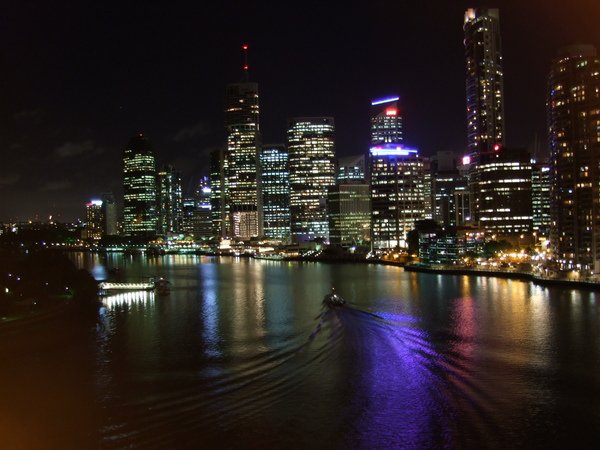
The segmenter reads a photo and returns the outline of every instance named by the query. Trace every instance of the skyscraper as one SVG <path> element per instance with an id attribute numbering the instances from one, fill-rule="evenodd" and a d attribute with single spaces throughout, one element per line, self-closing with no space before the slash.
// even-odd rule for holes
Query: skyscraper
<path id="1" fill-rule="evenodd" d="M 318 237 L 329 239 L 329 229 L 326 200 L 328 188 L 335 184 L 334 123 L 333 117 L 311 117 L 309 118 L 294 118 L 289 120 L 287 134 L 290 170 L 290 196 L 291 230 L 292 239 L 296 242 L 306 242 Z"/>
<path id="2" fill-rule="evenodd" d="M 210 199 L 212 227 L 212 236 L 219 238 L 227 236 L 229 210 L 226 198 L 226 187 L 227 161 L 226 157 L 227 153 L 223 148 L 213 150 L 210 154 Z"/>
<path id="3" fill-rule="evenodd" d="M 464 23 L 464 39 L 466 63 L 466 96 L 468 139 L 468 151 L 476 158 L 478 154 L 488 151 L 496 144 L 502 145 L 505 139 L 504 124 L 504 103 L 502 57 L 498 9 L 476 8 L 470 8 L 465 12 Z"/>
<path id="4" fill-rule="evenodd" d="M 330 243 L 345 246 L 363 245 L 370 240 L 371 228 L 370 186 L 363 181 L 359 180 L 349 180 L 337 184 L 329 188 L 328 197 L 328 208 L 330 235 Z"/>
<path id="5" fill-rule="evenodd" d="M 398 107 L 399 96 L 392 96 L 384 98 L 378 99 L 371 101 L 371 144 L 374 145 L 389 143 L 400 143 L 403 141 L 402 126 L 402 116 Z"/>
<path id="6" fill-rule="evenodd" d="M 181 231 L 182 215 L 182 195 L 181 178 L 180 173 L 174 170 L 173 166 L 167 165 L 160 169 L 157 174 L 157 180 L 158 184 L 157 188 L 158 222 L 158 230 L 160 234 L 177 233 Z"/>
<path id="7" fill-rule="evenodd" d="M 346 182 L 362 182 L 366 180 L 366 171 L 365 154 L 341 158 L 338 158 L 337 176 L 336 179 L 337 183 Z"/>
<path id="8" fill-rule="evenodd" d="M 492 235 L 496 235 L 497 240 L 504 239 L 523 244 L 529 241 L 532 230 L 532 172 L 530 155 L 523 149 L 511 149 L 498 146 L 493 151 L 480 154 L 477 162 L 471 170 L 469 178 L 470 189 L 473 194 L 473 214 L 476 225 Z"/>
<path id="9" fill-rule="evenodd" d="M 91 241 L 95 241 L 100 240 L 103 236 L 103 228 L 104 218 L 102 206 L 102 200 L 92 200 L 86 204 L 86 224 L 84 232 L 84 238 Z"/>
<path id="10" fill-rule="evenodd" d="M 425 192 L 426 182 L 424 162 L 416 150 L 403 146 L 402 121 L 397 102 L 399 97 L 393 96 L 376 100 L 371 103 L 372 110 L 371 121 L 371 143 L 369 157 L 369 167 L 371 187 L 371 199 L 372 217 L 371 222 L 372 244 L 374 248 L 386 248 L 405 247 L 407 234 L 412 229 L 417 221 L 425 218 L 426 200 L 430 194 Z"/>
<path id="11" fill-rule="evenodd" d="M 262 200 L 264 228 L 264 235 L 266 238 L 282 240 L 290 237 L 290 198 L 289 155 L 285 145 L 264 145 L 261 150 L 260 161 L 261 183 L 260 181 Z"/>
<path id="12" fill-rule="evenodd" d="M 260 201 L 258 193 L 257 166 L 260 144 L 258 83 L 248 81 L 248 67 L 245 63 L 244 68 L 245 81 L 227 85 L 225 99 L 225 123 L 227 135 L 227 166 L 225 193 L 229 207 L 230 225 L 229 236 L 247 239 L 262 234 L 262 225 L 259 220 L 260 210 Z M 244 45 L 244 51 L 248 47 Z"/>
<path id="13" fill-rule="evenodd" d="M 382 249 L 400 247 L 406 247 L 407 233 L 413 229 L 417 221 L 425 219 L 424 165 L 416 150 L 407 148 L 397 144 L 383 144 L 371 147 L 370 154 L 372 229 L 372 241 L 373 247 Z"/>
<path id="14" fill-rule="evenodd" d="M 551 188 L 550 165 L 546 162 L 532 162 L 532 204 L 533 226 L 533 231 L 537 233 L 541 236 L 549 237 L 549 233 L 551 225 L 551 199 L 550 192 Z"/>
<path id="15" fill-rule="evenodd" d="M 154 151 L 142 133 L 132 138 L 124 149 L 123 160 L 123 183 L 124 195 L 123 222 L 124 234 L 128 236 L 151 237 L 155 235 L 157 230 L 156 189 L 156 171 Z"/>
<path id="16" fill-rule="evenodd" d="M 551 157 L 551 217 L 552 221 L 550 241 L 556 259 L 562 268 L 600 272 L 600 170 L 599 166 L 600 150 L 600 60 L 594 46 L 582 45 L 562 48 L 552 65 L 548 80 L 547 114 Z"/>

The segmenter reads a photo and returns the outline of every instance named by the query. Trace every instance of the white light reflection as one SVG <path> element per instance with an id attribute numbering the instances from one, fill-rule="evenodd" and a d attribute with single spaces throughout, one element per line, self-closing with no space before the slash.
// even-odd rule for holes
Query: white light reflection
<path id="1" fill-rule="evenodd" d="M 131 306 L 142 307 L 153 306 L 156 294 L 152 291 L 128 291 L 103 297 L 103 302 L 109 310 L 126 309 Z"/>

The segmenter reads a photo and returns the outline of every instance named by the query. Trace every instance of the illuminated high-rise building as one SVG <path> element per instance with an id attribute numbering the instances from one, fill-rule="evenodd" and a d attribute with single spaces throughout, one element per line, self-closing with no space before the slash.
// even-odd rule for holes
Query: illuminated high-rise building
<path id="1" fill-rule="evenodd" d="M 84 238 L 91 241 L 95 241 L 100 240 L 103 236 L 104 215 L 102 208 L 103 200 L 92 200 L 86 204 L 86 222 L 84 232 Z"/>
<path id="2" fill-rule="evenodd" d="M 225 99 L 225 123 L 227 135 L 227 165 L 225 192 L 229 209 L 230 220 L 228 234 L 232 237 L 243 239 L 259 236 L 262 232 L 262 225 L 260 219 L 260 201 L 258 193 L 257 165 L 260 146 L 258 83 L 248 81 L 248 67 L 247 62 L 244 66 L 245 81 L 227 85 Z M 247 51 L 247 44 L 242 48 Z"/>
<path id="3" fill-rule="evenodd" d="M 373 247 L 381 249 L 387 248 L 406 247 L 407 233 L 414 228 L 416 221 L 425 219 L 427 209 L 431 215 L 431 209 L 427 205 L 431 182 L 427 183 L 424 160 L 419 156 L 417 151 L 403 146 L 402 120 L 398 105 L 399 96 L 392 96 L 371 101 L 371 143 L 369 157 L 369 171 L 371 187 L 371 231 Z"/>
<path id="4" fill-rule="evenodd" d="M 290 197 L 291 231 L 292 239 L 296 242 L 305 242 L 318 238 L 329 239 L 329 227 L 326 202 L 328 189 L 335 184 L 334 124 L 334 119 L 330 117 L 312 117 L 308 118 L 293 118 L 288 121 L 287 139 L 289 155 L 290 179 Z"/>
<path id="5" fill-rule="evenodd" d="M 490 235 L 495 236 L 497 240 L 505 239 L 517 243 L 525 243 L 530 239 L 532 231 L 532 172 L 530 156 L 524 149 L 509 149 L 497 145 L 494 150 L 478 155 L 478 161 L 470 171 L 469 180 L 473 204 L 473 219 L 476 225 Z"/>
<path id="6" fill-rule="evenodd" d="M 400 143 L 403 141 L 402 128 L 402 117 L 398 106 L 399 96 L 391 96 L 371 101 L 371 144 L 376 145 L 388 143 Z"/>
<path id="7" fill-rule="evenodd" d="M 154 237 L 157 231 L 157 217 L 156 168 L 154 151 L 142 133 L 131 139 L 124 150 L 123 159 L 123 188 L 124 192 L 123 211 L 123 229 L 125 236 Z"/>
<path id="8" fill-rule="evenodd" d="M 468 176 L 458 170 L 454 153 L 450 152 L 437 152 L 432 165 L 432 187 L 433 219 L 437 222 L 444 228 L 460 226 L 465 226 L 470 219 L 469 196 Z"/>
<path id="9" fill-rule="evenodd" d="M 158 232 L 164 235 L 170 233 L 177 233 L 181 231 L 182 217 L 182 197 L 181 176 L 172 166 L 168 165 L 160 169 L 157 174 L 157 180 L 158 184 L 157 188 L 158 222 Z"/>
<path id="10" fill-rule="evenodd" d="M 551 222 L 551 198 L 550 194 L 551 188 L 551 176 L 550 165 L 546 162 L 532 162 L 532 202 L 533 230 L 540 236 L 549 237 Z"/>
<path id="11" fill-rule="evenodd" d="M 423 160 L 419 156 L 417 150 L 407 148 L 397 144 L 381 144 L 371 147 L 370 153 L 371 195 L 372 221 L 372 244 L 374 248 L 385 249 L 407 246 L 407 233 L 413 229 L 417 221 L 425 219 L 426 201 L 426 193 L 424 187 L 425 171 Z"/>
<path id="12" fill-rule="evenodd" d="M 329 188 L 328 197 L 328 208 L 330 235 L 330 243 L 347 247 L 350 246 L 363 245 L 370 241 L 371 225 L 370 186 L 363 181 L 350 181 L 341 182 Z"/>
<path id="13" fill-rule="evenodd" d="M 600 120 L 600 60 L 594 46 L 581 45 L 562 48 L 552 65 L 548 80 L 547 111 L 551 160 L 551 230 L 550 241 L 556 261 L 565 269 L 577 269 L 588 272 L 600 272 Z"/>
<path id="14" fill-rule="evenodd" d="M 470 8 L 465 12 L 464 23 L 464 39 L 466 63 L 466 95 L 467 111 L 468 151 L 476 158 L 478 154 L 488 151 L 498 144 L 502 145 L 505 141 L 503 71 L 499 15 L 498 9 L 478 8 Z"/>
<path id="15" fill-rule="evenodd" d="M 265 237 L 271 239 L 284 240 L 290 237 L 290 198 L 289 155 L 285 145 L 263 145 L 260 157 L 260 181 L 262 200 L 264 230 L 263 232 Z"/>
<path id="16" fill-rule="evenodd" d="M 212 231 L 212 236 L 221 238 L 227 235 L 229 211 L 228 204 L 226 200 L 226 192 L 227 154 L 224 149 L 215 149 L 210 154 L 210 187 L 211 191 L 210 196 L 211 211 Z"/>
<path id="17" fill-rule="evenodd" d="M 348 182 L 354 183 L 358 182 L 362 182 L 366 180 L 366 170 L 365 155 L 357 155 L 348 157 L 338 158 L 337 173 L 336 179 L 337 183 Z"/>

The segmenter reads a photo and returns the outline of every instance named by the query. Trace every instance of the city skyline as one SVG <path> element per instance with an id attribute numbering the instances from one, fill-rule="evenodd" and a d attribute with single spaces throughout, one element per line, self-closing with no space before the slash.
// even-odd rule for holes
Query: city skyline
<path id="1" fill-rule="evenodd" d="M 225 85 L 242 79 L 241 42 L 250 42 L 250 77 L 261 85 L 261 128 L 265 142 L 283 142 L 287 118 L 305 115 L 332 115 L 336 122 L 336 154 L 341 157 L 366 151 L 369 142 L 369 101 L 376 96 L 399 93 L 407 143 L 429 156 L 440 150 L 464 151 L 466 144 L 464 77 L 463 17 L 466 8 L 479 6 L 471 2 L 441 3 L 430 11 L 411 6 L 374 3 L 366 9 L 345 9 L 341 15 L 333 4 L 315 14 L 309 3 L 294 19 L 286 15 L 285 7 L 262 7 L 249 15 L 251 24 L 243 23 L 243 4 L 227 4 L 222 11 L 206 12 L 197 24 L 180 13 L 153 4 L 140 11 L 127 6 L 118 15 L 108 4 L 94 11 L 61 4 L 49 12 L 44 5 L 31 2 L 7 10 L 1 33 L 10 52 L 5 52 L 4 86 L 11 86 L 1 110 L 0 131 L 4 166 L 0 170 L 1 220 L 47 218 L 50 213 L 61 222 L 84 217 L 83 203 L 110 190 L 120 199 L 120 156 L 129 137 L 142 130 L 156 149 L 158 165 L 171 164 L 183 171 L 184 191 L 189 191 L 201 175 L 208 174 L 208 153 L 226 141 L 222 114 Z M 530 147 L 536 133 L 541 149 L 546 148 L 545 107 L 546 77 L 557 48 L 577 41 L 598 46 L 600 38 L 592 23 L 600 9 L 590 2 L 579 1 L 566 6 L 535 2 L 517 6 L 517 1 L 499 1 L 490 6 L 500 9 L 504 59 L 507 145 Z M 296 35 L 307 16 L 318 33 Z M 240 8 L 231 16 L 234 29 L 220 29 L 235 5 Z M 164 20 L 165 30 L 154 36 L 147 33 Z M 401 27 L 406 40 L 389 40 Z M 207 37 L 218 28 L 217 43 Z M 204 30 L 198 29 L 213 18 L 215 23 Z M 177 25 L 176 37 L 165 38 Z M 439 132 L 431 133 L 432 123 Z M 523 41 L 523 35 L 536 38 Z"/>

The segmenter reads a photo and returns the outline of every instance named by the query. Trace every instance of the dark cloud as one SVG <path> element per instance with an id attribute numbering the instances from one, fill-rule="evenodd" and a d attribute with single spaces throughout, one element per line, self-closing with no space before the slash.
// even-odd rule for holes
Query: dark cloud
<path id="1" fill-rule="evenodd" d="M 63 158 L 67 158 L 81 155 L 86 154 L 93 154 L 98 155 L 103 153 L 103 149 L 97 146 L 93 140 L 83 140 L 85 141 L 73 142 L 67 142 L 63 144 L 56 148 L 54 153 L 56 157 Z"/>
<path id="2" fill-rule="evenodd" d="M 207 122 L 201 121 L 194 125 L 186 128 L 184 128 L 178 131 L 172 139 L 176 142 L 180 142 L 197 137 L 209 135 L 211 131 L 210 127 Z"/>
<path id="3" fill-rule="evenodd" d="M 49 182 L 43 185 L 40 189 L 40 191 L 62 191 L 70 189 L 73 187 L 73 183 L 71 181 L 65 180 L 61 180 L 59 181 L 55 181 Z"/>

